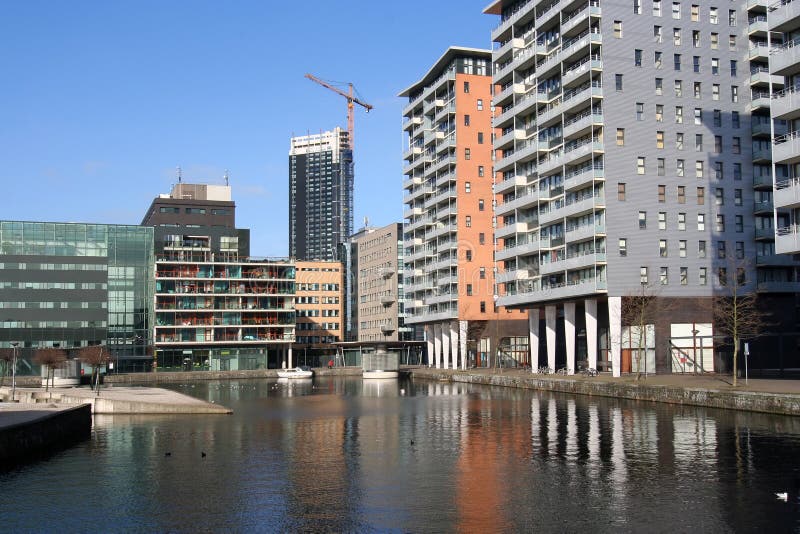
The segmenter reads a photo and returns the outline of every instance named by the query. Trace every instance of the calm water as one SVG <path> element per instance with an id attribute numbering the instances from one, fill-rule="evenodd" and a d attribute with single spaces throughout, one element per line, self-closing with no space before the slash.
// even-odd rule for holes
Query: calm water
<path id="1" fill-rule="evenodd" d="M 0 474 L 0 532 L 88 531 L 196 532 L 200 531 L 475 532 L 514 531 L 673 532 L 800 531 L 800 509 L 794 487 L 800 476 L 800 419 L 453 384 L 397 382 L 362 383 L 360 379 L 335 377 L 293 384 L 251 380 L 175 386 L 185 393 L 233 407 L 232 416 L 97 416 L 91 440 L 41 462 Z M 773 493 L 790 490 L 790 503 L 778 502 Z"/>

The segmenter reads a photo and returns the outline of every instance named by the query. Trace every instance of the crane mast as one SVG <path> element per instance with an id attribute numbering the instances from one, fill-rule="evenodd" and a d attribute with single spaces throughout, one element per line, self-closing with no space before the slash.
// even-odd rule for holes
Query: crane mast
<path id="1" fill-rule="evenodd" d="M 347 120 L 348 142 L 352 151 L 354 148 L 354 105 L 357 104 L 363 107 L 368 112 L 374 107 L 354 96 L 354 87 L 352 83 L 348 83 L 348 93 L 318 78 L 311 74 L 307 73 L 305 77 L 314 82 L 334 92 L 347 99 Z"/>

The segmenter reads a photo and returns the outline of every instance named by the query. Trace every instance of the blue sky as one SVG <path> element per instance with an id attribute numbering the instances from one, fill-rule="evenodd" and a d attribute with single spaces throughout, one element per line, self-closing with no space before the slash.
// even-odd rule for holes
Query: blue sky
<path id="1" fill-rule="evenodd" d="M 0 3 L 0 178 L 3 188 L 2 219 L 138 224 L 154 196 L 169 191 L 179 164 L 185 181 L 219 183 L 228 168 L 240 227 L 251 227 L 253 256 L 286 256 L 288 251 L 288 153 L 289 137 L 346 125 L 346 100 L 302 77 L 307 71 L 327 80 L 352 81 L 362 98 L 376 107 L 369 115 L 357 107 L 355 226 L 359 228 L 365 215 L 376 226 L 402 220 L 402 100 L 395 95 L 420 78 L 449 45 L 490 48 L 490 32 L 498 18 L 481 13 L 489 0 L 328 1 L 284 2 L 254 1 L 148 1 L 130 2 L 7 0 Z"/>

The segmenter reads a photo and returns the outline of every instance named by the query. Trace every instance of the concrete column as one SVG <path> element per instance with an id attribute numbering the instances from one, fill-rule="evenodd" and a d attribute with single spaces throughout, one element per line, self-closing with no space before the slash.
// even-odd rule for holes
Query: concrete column
<path id="1" fill-rule="evenodd" d="M 528 311 L 529 333 L 529 343 L 531 363 L 531 370 L 535 373 L 539 367 L 539 309 L 535 308 Z"/>
<path id="2" fill-rule="evenodd" d="M 442 341 L 441 337 L 442 333 L 441 324 L 433 324 L 434 336 L 434 352 L 435 368 L 441 368 L 441 359 Z"/>
<path id="3" fill-rule="evenodd" d="M 575 324 L 576 316 L 576 306 L 574 302 L 569 302 L 564 304 L 565 331 L 566 351 L 566 365 L 568 372 L 568 374 L 573 375 L 575 371 L 575 363 L 576 341 L 575 332 L 576 328 Z"/>
<path id="4" fill-rule="evenodd" d="M 290 345 L 288 348 L 288 352 L 287 365 L 290 369 L 294 367 L 293 362 L 293 357 L 292 348 Z"/>
<path id="5" fill-rule="evenodd" d="M 432 366 L 434 361 L 434 334 L 432 325 L 425 325 L 424 329 L 425 333 L 426 345 L 428 362 L 428 366 Z"/>
<path id="6" fill-rule="evenodd" d="M 459 321 L 459 337 L 461 358 L 461 367 L 464 371 L 467 367 L 468 357 L 467 330 L 468 330 L 468 321 Z"/>
<path id="7" fill-rule="evenodd" d="M 548 365 L 551 370 L 555 371 L 556 359 L 556 306 L 545 306 L 546 333 L 548 360 Z"/>
<path id="8" fill-rule="evenodd" d="M 459 336 L 458 321 L 454 321 L 449 323 L 450 331 L 451 351 L 452 357 L 452 369 L 454 370 L 458 369 L 459 343 Z"/>
<path id="9" fill-rule="evenodd" d="M 586 339 L 587 345 L 588 367 L 597 369 L 597 301 L 594 299 L 586 299 L 584 303 L 585 307 Z"/>
<path id="10" fill-rule="evenodd" d="M 609 343 L 610 347 L 613 372 L 614 377 L 621 377 L 621 311 L 621 297 L 608 297 L 609 319 Z"/>
<path id="11" fill-rule="evenodd" d="M 445 369 L 449 369 L 450 365 L 450 349 L 451 345 L 450 340 L 450 330 L 449 323 L 443 323 L 441 326 L 441 337 L 442 347 L 443 363 L 442 367 Z"/>

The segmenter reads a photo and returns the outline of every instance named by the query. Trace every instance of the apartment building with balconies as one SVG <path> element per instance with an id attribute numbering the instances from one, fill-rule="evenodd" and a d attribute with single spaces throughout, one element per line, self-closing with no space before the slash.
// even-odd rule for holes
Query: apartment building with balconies
<path id="1" fill-rule="evenodd" d="M 773 199 L 764 174 L 769 166 L 769 84 L 776 81 L 765 69 L 767 48 L 760 40 L 766 29 L 758 17 L 760 3 L 639 0 L 612 2 L 601 0 L 496 0 L 484 12 L 501 17 L 492 33 L 495 94 L 496 162 L 497 226 L 500 304 L 528 310 L 534 362 L 540 341 L 549 366 L 576 370 L 578 363 L 619 373 L 634 371 L 680 372 L 688 369 L 714 371 L 712 297 L 725 292 L 734 270 L 745 269 L 748 289 L 777 289 L 761 282 L 761 271 L 787 269 L 768 247 L 756 248 L 767 241 Z M 634 295 L 651 294 L 661 303 L 642 336 L 645 354 L 636 359 L 638 327 L 621 323 Z M 751 257 L 773 259 L 749 265 Z M 759 166 L 759 180 L 754 180 L 754 163 Z M 697 349 L 698 338 L 704 338 L 705 348 Z"/>
<path id="2" fill-rule="evenodd" d="M 408 142 L 404 155 L 404 246 L 405 268 L 404 279 L 406 323 L 424 327 L 430 362 L 438 367 L 494 366 L 497 354 L 510 354 L 521 343 L 516 337 L 527 343 L 523 315 L 496 307 L 492 233 L 494 218 L 492 140 L 496 130 L 491 125 L 492 105 L 491 50 L 451 47 L 441 56 L 421 79 L 400 93 L 408 102 L 403 111 Z M 515 353 L 504 359 L 515 364 L 522 363 Z"/>

